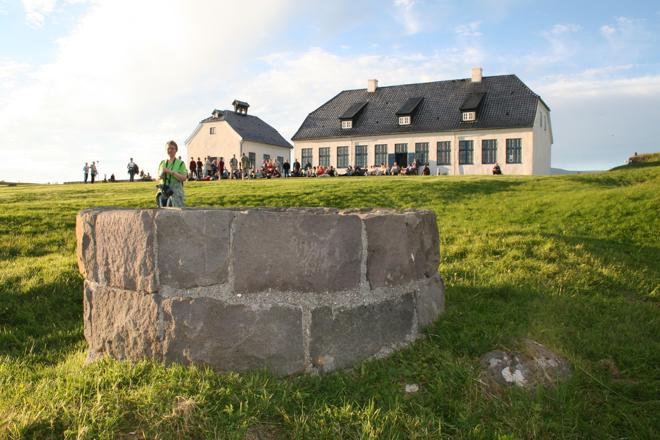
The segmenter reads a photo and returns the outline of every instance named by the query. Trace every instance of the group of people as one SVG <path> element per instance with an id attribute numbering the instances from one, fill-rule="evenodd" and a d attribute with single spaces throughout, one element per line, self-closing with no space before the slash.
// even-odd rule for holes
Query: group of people
<path id="1" fill-rule="evenodd" d="M 97 167 L 96 162 L 92 162 L 90 166 L 87 162 L 84 165 L 83 169 L 84 177 L 84 183 L 88 183 L 91 175 L 91 183 L 93 184 L 95 181 L 98 174 L 98 170 Z"/>
<path id="2" fill-rule="evenodd" d="M 244 179 L 267 178 L 290 177 L 290 171 L 291 167 L 288 161 L 281 162 L 273 160 L 269 158 L 265 159 L 260 167 L 253 165 L 251 160 L 243 153 L 239 160 L 234 153 L 228 163 L 226 163 L 224 157 L 214 158 L 207 156 L 203 162 L 199 156 L 196 160 L 192 157 L 189 164 L 189 170 L 188 179 L 204 181 L 226 179 Z"/>

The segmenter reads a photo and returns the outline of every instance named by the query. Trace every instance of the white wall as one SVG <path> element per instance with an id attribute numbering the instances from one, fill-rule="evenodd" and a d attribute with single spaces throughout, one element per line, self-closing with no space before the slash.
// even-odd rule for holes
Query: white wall
<path id="1" fill-rule="evenodd" d="M 241 153 L 245 153 L 245 155 L 249 157 L 249 153 L 252 152 L 256 154 L 256 165 L 261 166 L 263 162 L 263 154 L 268 154 L 272 160 L 276 160 L 278 155 L 285 159 L 290 161 L 291 148 L 281 147 L 250 141 L 243 141 Z"/>
<path id="2" fill-rule="evenodd" d="M 552 126 L 550 118 L 550 111 L 540 100 L 537 109 L 533 132 L 534 142 L 533 175 L 549 175 L 551 172 L 551 153 L 553 137 L 552 134 Z"/>
<path id="3" fill-rule="evenodd" d="M 206 156 L 219 157 L 224 157 L 227 163 L 234 153 L 239 159 L 241 138 L 229 125 L 226 121 L 204 122 L 187 144 L 188 158 L 188 162 L 193 156 L 196 160 L 199 156 L 203 161 Z M 215 134 L 210 134 L 210 127 L 215 127 Z"/>
<path id="4" fill-rule="evenodd" d="M 451 175 L 474 174 L 491 174 L 493 164 L 482 164 L 481 140 L 494 138 L 497 142 L 497 162 L 500 166 L 504 174 L 523 175 L 529 175 L 536 174 L 534 162 L 535 137 L 533 128 L 518 129 L 492 130 L 471 130 L 451 132 L 421 134 L 417 133 L 405 135 L 390 135 L 367 137 L 352 137 L 318 140 L 304 140 L 294 142 L 294 157 L 302 161 L 301 149 L 306 148 L 313 148 L 313 165 L 318 165 L 318 150 L 322 147 L 330 147 L 330 163 L 337 168 L 337 146 L 349 146 L 349 165 L 355 165 L 355 145 L 367 145 L 368 156 L 367 161 L 369 167 L 375 164 L 375 144 L 387 144 L 388 155 L 395 152 L 395 143 L 408 143 L 408 152 L 415 152 L 415 142 L 429 142 L 429 165 L 432 174 L 447 174 Z M 506 164 L 506 138 L 520 138 L 522 145 L 522 164 Z M 459 140 L 473 140 L 473 165 L 459 165 L 458 155 Z M 445 166 L 436 166 L 437 156 L 437 145 L 438 141 L 451 141 L 451 165 Z M 545 169 L 549 170 L 549 146 L 548 149 L 548 160 L 539 155 L 537 166 L 540 174 L 545 173 Z"/>

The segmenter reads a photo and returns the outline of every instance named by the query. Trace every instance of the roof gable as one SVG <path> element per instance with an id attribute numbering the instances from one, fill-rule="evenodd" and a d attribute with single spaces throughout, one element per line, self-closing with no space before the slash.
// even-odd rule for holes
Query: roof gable
<path id="1" fill-rule="evenodd" d="M 227 122 L 230 127 L 244 140 L 263 143 L 270 145 L 288 148 L 294 147 L 274 128 L 256 116 L 245 114 L 240 114 L 230 110 L 214 110 L 212 116 L 201 121 L 197 129 L 189 138 L 185 143 L 189 143 L 193 136 L 199 131 L 199 127 L 205 123 L 223 121 Z"/>

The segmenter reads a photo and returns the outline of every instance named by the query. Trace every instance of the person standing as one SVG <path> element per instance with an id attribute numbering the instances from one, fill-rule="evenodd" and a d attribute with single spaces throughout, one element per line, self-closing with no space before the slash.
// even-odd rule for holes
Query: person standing
<path id="1" fill-rule="evenodd" d="M 289 159 L 286 159 L 282 166 L 283 168 L 284 179 L 290 177 L 290 170 L 291 166 L 288 160 Z"/>
<path id="2" fill-rule="evenodd" d="M 292 174 L 296 177 L 300 177 L 301 164 L 300 163 L 298 160 L 299 159 L 295 159 L 293 166 L 294 173 Z"/>
<path id="3" fill-rule="evenodd" d="M 95 162 L 92 162 L 91 166 L 90 167 L 91 183 L 92 185 L 95 181 L 95 178 L 98 172 Z"/>
<path id="4" fill-rule="evenodd" d="M 232 158 L 230 160 L 230 170 L 231 172 L 230 179 L 234 179 L 237 177 L 236 175 L 238 168 L 238 161 L 235 155 L 235 153 Z"/>
<path id="5" fill-rule="evenodd" d="M 244 154 L 246 153 L 242 153 L 240 164 L 241 168 L 242 178 L 245 179 L 249 178 L 250 168 L 250 163 L 249 158 Z"/>
<path id="6" fill-rule="evenodd" d="M 83 168 L 84 176 L 84 183 L 87 183 L 89 175 L 90 168 L 87 162 L 86 162 Z"/>
<path id="7" fill-rule="evenodd" d="M 197 164 L 196 170 L 197 174 L 197 179 L 199 180 L 202 178 L 203 164 L 199 156 L 197 159 L 196 165 Z"/>
<path id="8" fill-rule="evenodd" d="M 218 166 L 219 174 L 219 179 L 223 179 L 224 178 L 225 166 L 224 157 L 220 157 Z"/>
<path id="9" fill-rule="evenodd" d="M 127 166 L 127 168 L 129 176 L 129 180 L 130 182 L 134 182 L 134 177 L 136 173 L 137 175 L 137 166 L 134 162 L 132 157 L 130 160 Z"/>
<path id="10" fill-rule="evenodd" d="M 196 179 L 197 174 L 196 171 L 196 160 L 195 162 L 194 158 L 191 158 L 189 166 L 190 170 L 190 179 Z"/>
<path id="11" fill-rule="evenodd" d="M 183 184 L 187 178 L 187 172 L 184 161 L 175 157 L 178 150 L 178 146 L 175 141 L 171 140 L 166 143 L 167 151 L 169 158 L 160 162 L 158 171 L 162 184 L 169 186 L 173 193 L 171 197 L 173 207 L 184 207 L 184 195 Z"/>

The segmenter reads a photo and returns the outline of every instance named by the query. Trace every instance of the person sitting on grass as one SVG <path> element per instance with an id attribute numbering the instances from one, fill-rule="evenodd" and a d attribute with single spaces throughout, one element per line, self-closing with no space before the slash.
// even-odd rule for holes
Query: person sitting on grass
<path id="1" fill-rule="evenodd" d="M 400 170 L 400 169 L 397 162 L 394 162 L 392 167 L 391 170 L 391 175 L 395 176 L 399 174 Z"/>
<path id="2" fill-rule="evenodd" d="M 430 176 L 430 169 L 428 163 L 424 166 L 422 173 L 422 175 L 426 176 Z"/>
<path id="3" fill-rule="evenodd" d="M 502 173 L 500 166 L 496 163 L 493 168 L 492 171 L 493 175 L 501 175 Z"/>

